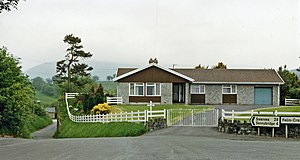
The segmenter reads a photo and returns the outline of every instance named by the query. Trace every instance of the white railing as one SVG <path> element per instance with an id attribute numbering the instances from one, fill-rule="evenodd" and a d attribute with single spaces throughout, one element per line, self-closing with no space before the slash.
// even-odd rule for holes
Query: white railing
<path id="1" fill-rule="evenodd" d="M 122 104 L 123 102 L 123 101 L 122 97 L 107 97 L 107 103 L 111 105 L 114 104 Z"/>
<path id="2" fill-rule="evenodd" d="M 285 106 L 292 106 L 299 105 L 299 99 L 286 99 L 285 97 Z"/>
<path id="3" fill-rule="evenodd" d="M 276 110 L 273 112 L 269 112 L 253 111 L 254 110 L 248 111 L 233 111 L 235 110 L 229 111 L 225 111 L 223 108 L 222 110 L 222 121 L 224 121 L 224 119 L 231 119 L 232 123 L 237 119 L 249 119 L 250 121 L 251 116 L 256 115 L 271 115 L 275 116 L 290 115 L 299 115 L 300 117 L 300 112 L 277 112 L 277 110 Z"/>
<path id="4" fill-rule="evenodd" d="M 133 112 L 135 111 L 127 112 L 113 113 L 102 115 L 90 115 L 76 116 L 71 114 L 69 110 L 68 98 L 69 99 L 75 98 L 78 94 L 79 93 L 66 93 L 65 97 L 67 108 L 68 115 L 70 119 L 74 122 L 99 122 L 103 123 L 116 122 L 146 122 L 151 118 L 157 117 L 166 118 L 166 109 L 162 110 L 148 111 L 150 110 L 139 111 Z"/>

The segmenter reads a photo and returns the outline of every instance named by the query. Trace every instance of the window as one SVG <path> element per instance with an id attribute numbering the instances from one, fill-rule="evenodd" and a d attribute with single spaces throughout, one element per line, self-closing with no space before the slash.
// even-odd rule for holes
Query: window
<path id="1" fill-rule="evenodd" d="M 193 84 L 191 87 L 191 94 L 204 94 L 205 92 L 205 85 L 199 85 Z"/>
<path id="2" fill-rule="evenodd" d="M 160 89 L 161 87 L 160 88 L 160 83 L 147 83 L 146 86 L 147 92 L 147 96 L 159 96 L 161 91 Z"/>
<path id="3" fill-rule="evenodd" d="M 223 84 L 222 89 L 223 94 L 236 94 L 237 92 L 237 86 L 235 85 L 224 85 Z"/>
<path id="4" fill-rule="evenodd" d="M 143 96 L 144 94 L 144 83 L 130 83 L 129 90 L 130 90 L 129 93 L 130 91 L 129 95 L 132 96 Z"/>

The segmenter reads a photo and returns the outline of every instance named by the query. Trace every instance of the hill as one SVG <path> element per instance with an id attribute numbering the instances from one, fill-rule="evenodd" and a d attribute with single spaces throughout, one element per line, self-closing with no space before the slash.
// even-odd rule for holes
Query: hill
<path id="1" fill-rule="evenodd" d="M 92 76 L 98 76 L 100 81 L 106 81 L 106 77 L 109 75 L 112 75 L 116 73 L 116 69 L 119 67 L 137 67 L 137 65 L 131 64 L 122 64 L 118 63 L 108 62 L 93 60 L 87 60 L 83 62 L 93 67 L 93 71 L 91 72 Z M 55 76 L 56 68 L 56 62 L 46 62 L 48 63 L 44 63 L 31 68 L 25 71 L 25 75 L 26 73 L 28 75 L 30 79 L 32 79 L 38 76 L 44 78 L 42 79 L 51 78 L 54 74 Z"/>

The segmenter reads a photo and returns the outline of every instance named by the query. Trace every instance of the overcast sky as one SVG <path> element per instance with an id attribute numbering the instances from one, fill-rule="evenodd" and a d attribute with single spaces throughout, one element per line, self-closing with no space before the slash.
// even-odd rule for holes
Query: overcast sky
<path id="1" fill-rule="evenodd" d="M 79 0 L 26 0 L 19 3 L 18 10 L 13 9 L 10 13 L 5 11 L 0 14 L 0 45 L 7 47 L 12 54 L 22 59 L 22 65 L 24 70 L 39 64 L 51 61 L 63 60 L 67 46 L 63 41 L 64 36 L 71 33 L 81 38 L 85 51 L 90 51 L 93 55 L 93 59 L 101 61 L 146 65 L 150 57 L 157 57 L 160 64 L 165 65 L 175 64 L 179 67 L 194 66 L 198 64 L 207 65 L 213 65 L 222 60 L 230 68 L 275 68 L 287 64 L 290 69 L 300 67 L 299 18 L 299 0 L 293 0 L 91 0 L 87 1 Z"/>

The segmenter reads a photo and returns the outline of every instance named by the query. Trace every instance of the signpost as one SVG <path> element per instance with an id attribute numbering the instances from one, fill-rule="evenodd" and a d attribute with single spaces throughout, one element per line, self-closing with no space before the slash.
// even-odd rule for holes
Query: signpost
<path id="1" fill-rule="evenodd" d="M 258 128 L 258 135 L 260 135 L 260 128 L 258 127 L 273 127 L 272 130 L 272 137 L 274 137 L 275 133 L 274 127 L 279 127 L 280 125 L 280 121 L 279 123 L 280 118 L 277 116 L 252 116 L 250 120 L 251 125 L 253 126 L 257 126 Z"/>
<path id="2" fill-rule="evenodd" d="M 285 124 L 286 125 L 285 128 L 285 135 L 287 139 L 288 137 L 288 124 L 300 124 L 300 117 L 281 117 L 281 124 Z"/>
<path id="3" fill-rule="evenodd" d="M 281 124 L 300 124 L 300 117 L 281 117 Z"/>
<path id="4" fill-rule="evenodd" d="M 250 120 L 250 122 L 252 126 L 261 127 L 279 127 L 280 125 L 279 120 L 281 119 L 277 116 L 252 116 Z"/>

